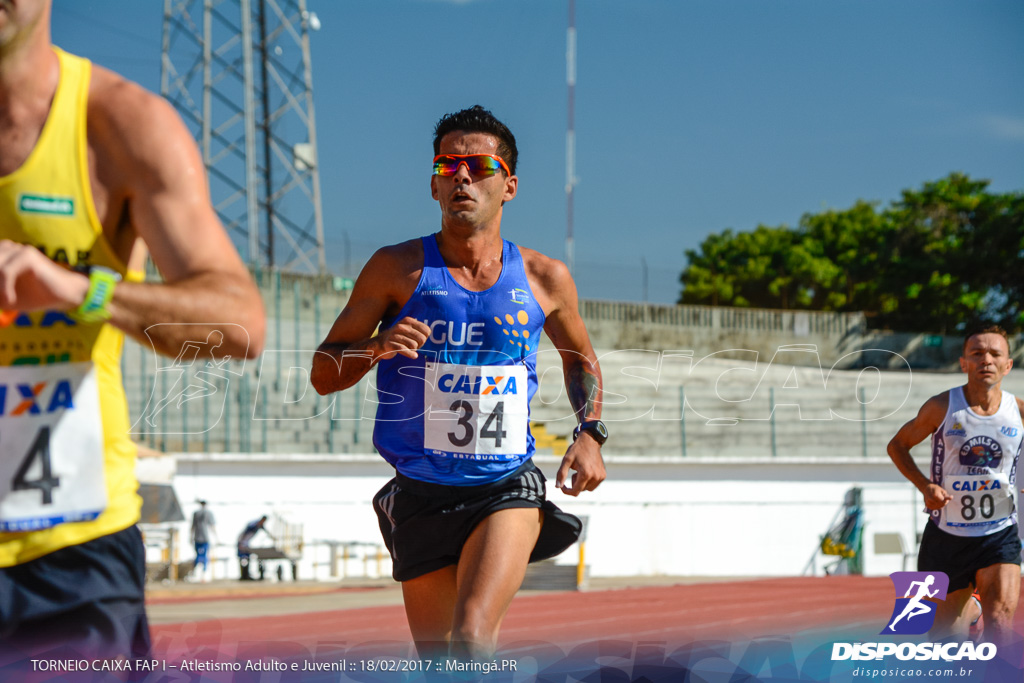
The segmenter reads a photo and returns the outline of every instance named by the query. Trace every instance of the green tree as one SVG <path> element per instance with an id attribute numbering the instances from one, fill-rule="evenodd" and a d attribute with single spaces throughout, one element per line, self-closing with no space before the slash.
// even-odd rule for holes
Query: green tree
<path id="1" fill-rule="evenodd" d="M 838 274 L 838 269 L 824 254 L 823 245 L 810 237 L 785 226 L 771 227 L 761 225 L 755 231 L 734 233 L 728 229 L 720 234 L 712 234 L 702 243 L 699 251 L 690 250 L 686 252 L 690 265 L 680 278 L 684 286 L 681 302 L 743 307 L 812 308 L 827 297 L 827 288 Z"/>
<path id="2" fill-rule="evenodd" d="M 885 262 L 885 245 L 895 228 L 888 216 L 877 210 L 877 203 L 860 200 L 848 210 L 830 210 L 817 214 L 805 214 L 800 221 L 800 230 L 811 240 L 822 246 L 822 257 L 830 262 L 836 271 L 830 281 L 818 280 L 821 291 L 816 297 L 814 309 L 831 311 L 878 311 L 886 305 L 886 298 L 879 286 L 878 275 Z"/>
<path id="3" fill-rule="evenodd" d="M 700 245 L 699 251 L 686 250 L 685 254 L 689 264 L 681 277 L 684 287 L 680 303 L 696 303 L 712 305 L 734 305 L 735 283 L 739 262 L 735 251 L 734 236 L 731 230 L 727 229 L 720 234 L 712 233 Z"/>
<path id="4" fill-rule="evenodd" d="M 952 332 L 979 321 L 997 322 L 1011 329 L 1024 328 L 1024 193 L 993 194 L 987 191 L 989 182 L 954 173 L 940 180 L 926 183 L 919 189 L 902 191 L 901 198 L 882 211 L 876 202 L 859 201 L 848 209 L 803 215 L 797 228 L 759 226 L 753 231 L 710 234 L 697 250 L 686 250 L 687 265 L 680 277 L 683 288 L 679 302 L 734 306 L 837 311 L 866 311 L 877 326 L 903 330 Z"/>
<path id="5" fill-rule="evenodd" d="M 970 324 L 983 321 L 1019 326 L 1014 314 L 1021 290 L 1015 272 L 1021 268 L 1020 245 L 1024 229 L 1024 214 L 1019 194 L 992 195 L 985 191 L 990 181 L 969 179 L 965 174 L 955 173 L 943 179 L 925 184 L 920 190 L 904 190 L 900 201 L 894 202 L 888 212 L 897 229 L 887 246 L 890 263 L 882 272 L 882 287 L 896 298 L 896 305 L 882 312 L 881 322 L 892 328 L 952 332 Z"/>

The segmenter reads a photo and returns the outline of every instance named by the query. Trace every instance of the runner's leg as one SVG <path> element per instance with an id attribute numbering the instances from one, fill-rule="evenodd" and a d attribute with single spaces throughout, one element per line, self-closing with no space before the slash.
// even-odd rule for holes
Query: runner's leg
<path id="1" fill-rule="evenodd" d="M 969 632 L 970 620 L 966 614 L 964 608 L 973 593 L 973 588 L 969 586 L 962 589 L 948 593 L 945 600 L 937 602 L 936 616 L 932 628 L 929 632 L 929 637 L 934 641 L 951 636 L 966 639 Z"/>
<path id="2" fill-rule="evenodd" d="M 543 523 L 543 512 L 535 508 L 514 508 L 500 510 L 487 517 L 473 530 L 463 548 L 457 570 L 457 597 L 452 625 L 452 655 L 477 659 L 491 657 L 496 646 L 499 628 L 513 597 L 523 581 L 531 552 L 535 546 Z"/>
<path id="3" fill-rule="evenodd" d="M 1019 564 L 1001 563 L 978 570 L 976 579 L 985 619 L 984 640 L 999 645 L 1009 643 L 1013 637 L 1013 620 L 1019 598 L 1021 577 Z"/>
<path id="4" fill-rule="evenodd" d="M 455 565 L 451 565 L 430 573 L 402 582 L 403 595 L 408 622 L 419 656 L 426 658 L 434 658 L 447 655 L 452 628 L 452 619 L 457 598 Z"/>

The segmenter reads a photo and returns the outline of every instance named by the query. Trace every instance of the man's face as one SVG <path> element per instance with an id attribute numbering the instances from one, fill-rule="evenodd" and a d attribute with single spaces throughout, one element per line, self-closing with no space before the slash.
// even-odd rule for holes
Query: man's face
<path id="1" fill-rule="evenodd" d="M 0 0 L 0 48 L 8 43 L 10 39 L 9 35 L 12 31 L 13 19 L 13 7 L 10 0 Z"/>
<path id="2" fill-rule="evenodd" d="M 466 164 L 460 164 L 454 176 L 432 175 L 431 180 L 432 197 L 440 203 L 443 224 L 461 224 L 476 227 L 487 223 L 500 213 L 503 203 L 512 199 L 516 193 L 518 180 L 516 176 L 507 177 L 502 171 L 490 176 L 471 174 Z M 440 144 L 440 154 L 497 154 L 498 140 L 495 136 L 486 133 L 454 131 L 444 136 Z"/>
<path id="3" fill-rule="evenodd" d="M 968 375 L 968 380 L 982 383 L 987 386 L 993 386 L 1000 382 L 1002 378 L 1006 376 L 1012 367 L 1013 363 L 1009 355 L 1009 349 L 1007 341 L 1002 335 L 994 333 L 985 333 L 972 336 L 967 342 L 960 362 L 961 370 Z"/>
<path id="4" fill-rule="evenodd" d="M 20 33 L 28 33 L 49 10 L 51 0 L 0 0 L 0 50 L 13 44 Z"/>

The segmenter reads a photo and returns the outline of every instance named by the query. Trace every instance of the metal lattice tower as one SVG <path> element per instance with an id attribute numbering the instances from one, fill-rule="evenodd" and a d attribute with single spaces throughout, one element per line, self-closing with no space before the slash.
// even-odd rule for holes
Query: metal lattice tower
<path id="1" fill-rule="evenodd" d="M 567 199 L 566 246 L 566 263 L 571 275 L 575 275 L 574 230 L 574 187 L 579 182 L 575 174 L 575 135 L 574 124 L 575 102 L 576 62 L 575 0 L 569 0 L 569 15 L 567 33 L 566 66 L 567 98 L 566 159 L 566 181 L 565 190 Z"/>
<path id="2" fill-rule="evenodd" d="M 208 173 L 213 204 L 224 225 L 250 264 L 303 272 L 326 272 L 309 40 L 309 31 L 319 29 L 319 20 L 306 9 L 306 0 L 164 0 L 161 94 L 174 105 L 198 140 Z"/>

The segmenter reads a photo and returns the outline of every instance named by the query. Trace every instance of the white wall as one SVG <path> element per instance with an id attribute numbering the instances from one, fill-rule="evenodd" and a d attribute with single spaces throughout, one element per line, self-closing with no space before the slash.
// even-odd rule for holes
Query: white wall
<path id="1" fill-rule="evenodd" d="M 766 459 L 617 457 L 608 459 L 608 480 L 596 491 L 573 499 L 552 488 L 558 458 L 537 455 L 538 464 L 549 478 L 549 497 L 565 510 L 590 518 L 585 555 L 593 576 L 657 575 L 724 576 L 797 576 L 807 568 L 821 537 L 835 520 L 846 491 L 853 485 L 862 486 L 866 524 L 864 570 L 868 575 L 886 575 L 901 568 L 901 557 L 874 555 L 873 534 L 896 531 L 910 544 L 927 522 L 919 496 L 887 459 L 785 458 Z M 328 578 L 327 547 L 315 547 L 318 540 L 351 541 L 380 545 L 380 536 L 370 502 L 374 493 L 391 477 L 391 469 L 377 456 L 183 454 L 140 460 L 140 479 L 172 482 L 188 520 L 199 499 L 206 499 L 216 518 L 220 542 L 228 544 L 215 552 L 229 560 L 219 565 L 217 576 L 238 576 L 232 545 L 246 522 L 272 512 L 304 525 L 307 550 L 299 569 L 302 578 Z M 354 559 L 347 566 L 348 575 L 377 574 L 375 549 L 369 548 L 370 562 Z M 191 557 L 187 521 L 178 525 L 186 545 L 181 559 Z M 818 556 L 810 567 L 820 575 L 824 563 L 835 559 Z M 575 563 L 576 549 L 565 553 L 558 562 Z M 380 569 L 387 576 L 391 567 L 386 560 Z"/>

